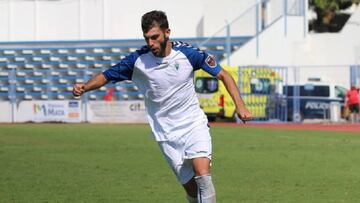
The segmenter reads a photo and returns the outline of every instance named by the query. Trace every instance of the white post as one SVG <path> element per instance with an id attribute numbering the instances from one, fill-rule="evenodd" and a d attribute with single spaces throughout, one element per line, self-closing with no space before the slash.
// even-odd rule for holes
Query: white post
<path id="1" fill-rule="evenodd" d="M 34 3 L 34 35 L 35 41 L 37 41 L 39 37 L 38 36 L 39 27 L 38 26 L 38 0 L 35 0 Z"/>
<path id="2" fill-rule="evenodd" d="M 231 40 L 230 25 L 227 20 L 226 23 L 226 53 L 227 61 L 227 65 L 230 66 L 230 62 L 231 50 Z"/>
<path id="3" fill-rule="evenodd" d="M 287 13 L 288 7 L 287 2 L 288 4 L 287 0 L 283 0 L 283 10 L 284 26 L 284 36 L 287 37 Z"/>
<path id="4" fill-rule="evenodd" d="M 78 33 L 78 39 L 81 40 L 82 40 L 83 36 L 83 31 L 82 33 L 83 27 L 82 19 L 83 13 L 83 4 L 82 0 L 78 0 L 78 26 L 79 24 L 78 30 L 79 28 Z"/>
<path id="5" fill-rule="evenodd" d="M 256 9 L 255 16 L 256 14 L 255 20 L 256 18 L 256 57 L 259 58 L 260 48 L 259 42 L 260 43 L 259 39 L 259 35 L 261 31 L 261 0 L 257 0 Z"/>
<path id="6" fill-rule="evenodd" d="M 8 18 L 7 33 L 7 37 L 8 41 L 11 41 L 11 20 L 12 10 L 11 12 L 12 8 L 12 4 L 11 2 L 13 1 L 9 0 L 7 1 L 8 5 Z"/>
<path id="7" fill-rule="evenodd" d="M 102 3 L 102 38 L 105 39 L 106 32 L 106 28 L 105 24 L 106 22 L 105 18 L 106 4 L 105 5 L 106 0 L 103 0 Z"/>
<path id="8" fill-rule="evenodd" d="M 303 24 L 304 28 L 303 28 L 304 30 L 304 38 L 306 38 L 308 34 L 309 29 L 308 18 L 308 0 L 303 0 L 303 8 L 304 22 L 304 26 Z"/>

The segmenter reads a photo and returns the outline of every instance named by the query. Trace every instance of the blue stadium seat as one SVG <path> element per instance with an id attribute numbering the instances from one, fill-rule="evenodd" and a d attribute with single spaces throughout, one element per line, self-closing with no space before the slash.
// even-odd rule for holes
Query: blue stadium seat
<path id="1" fill-rule="evenodd" d="M 117 63 L 123 58 L 128 55 L 129 51 L 133 51 L 138 49 L 144 45 L 144 39 L 137 40 L 105 40 L 61 42 L 40 42 L 12 43 L 10 49 L 0 43 L 0 88 L 5 91 L 0 91 L 3 97 L 9 98 L 7 94 L 10 87 L 10 80 L 15 76 L 17 92 L 16 98 L 21 99 L 29 99 L 30 95 L 34 99 L 64 99 L 72 98 L 72 84 L 79 82 L 84 82 L 96 74 L 105 70 L 111 66 Z M 143 99 L 143 95 L 135 85 L 130 81 L 126 81 L 115 85 L 111 83 L 106 86 L 109 88 L 115 88 L 115 95 L 116 99 Z M 208 42 L 203 48 L 206 48 L 210 54 L 221 56 L 224 55 L 224 39 L 216 39 Z M 102 100 L 107 90 L 103 88 L 94 92 L 88 97 L 97 100 Z M 204 41 L 204 39 L 181 39 L 179 40 L 194 44 L 199 41 Z M 240 40 L 236 39 L 231 41 L 232 43 Z M 51 88 L 57 91 L 50 91 Z"/>

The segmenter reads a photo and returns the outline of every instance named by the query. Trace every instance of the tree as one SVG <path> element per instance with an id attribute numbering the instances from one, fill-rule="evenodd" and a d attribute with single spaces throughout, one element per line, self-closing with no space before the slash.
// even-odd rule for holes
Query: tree
<path id="1" fill-rule="evenodd" d="M 354 4 L 358 5 L 360 2 L 360 0 L 309 0 L 309 7 L 316 13 L 317 17 L 316 21 L 310 22 L 310 30 L 313 30 L 317 32 L 336 32 L 340 30 L 349 17 L 350 16 L 339 15 L 338 12 L 339 10 L 343 10 L 348 8 Z M 337 20 L 337 14 L 339 18 Z"/>

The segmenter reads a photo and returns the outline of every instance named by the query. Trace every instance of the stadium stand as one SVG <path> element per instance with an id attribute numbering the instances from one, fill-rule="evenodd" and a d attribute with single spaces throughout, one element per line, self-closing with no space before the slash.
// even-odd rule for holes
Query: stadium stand
<path id="1" fill-rule="evenodd" d="M 0 43 L 0 100 L 7 100 L 12 99 L 11 95 L 15 95 L 16 101 L 38 99 L 42 100 L 51 99 L 57 100 L 70 99 L 74 99 L 72 95 L 72 87 L 74 83 L 84 82 L 95 74 L 103 71 L 113 65 L 133 51 L 144 45 L 144 40 L 141 39 L 137 40 L 105 40 L 83 41 L 55 41 L 33 42 L 16 42 Z M 93 100 L 103 100 L 110 87 L 115 91 L 111 98 L 115 100 L 135 100 L 144 98 L 144 94 L 130 81 L 115 84 L 110 83 L 96 91 L 87 94 L 87 98 Z M 220 60 L 225 56 L 226 38 L 213 38 L 204 45 L 201 45 L 200 49 L 205 49 Z M 252 37 L 231 37 L 231 51 L 235 50 Z M 206 39 L 204 38 L 187 38 L 185 39 L 174 39 L 174 41 L 183 41 L 195 46 Z"/>

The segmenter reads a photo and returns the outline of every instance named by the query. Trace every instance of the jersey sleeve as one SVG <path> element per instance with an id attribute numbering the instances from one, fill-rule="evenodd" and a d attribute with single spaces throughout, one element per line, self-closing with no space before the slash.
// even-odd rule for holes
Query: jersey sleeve
<path id="1" fill-rule="evenodd" d="M 130 54 L 115 65 L 110 67 L 109 69 L 103 72 L 103 74 L 107 81 L 117 82 L 125 80 L 131 80 L 132 78 L 133 71 L 136 60 L 143 54 L 149 52 L 149 48 L 147 46 L 143 46 L 142 48 L 131 53 Z"/>
<path id="2" fill-rule="evenodd" d="M 138 54 L 135 52 L 133 53 L 132 53 L 123 59 L 118 63 L 117 64 L 112 66 L 108 69 L 103 72 L 103 74 L 107 81 L 117 82 L 125 80 L 131 80 L 134 66 Z"/>
<path id="3" fill-rule="evenodd" d="M 217 76 L 217 74 L 221 71 L 221 67 L 218 63 L 214 57 L 201 50 L 197 48 L 192 47 L 188 45 L 189 46 L 183 46 L 182 51 L 187 57 L 194 68 L 194 70 L 197 70 L 202 69 L 208 73 L 213 76 Z"/>
<path id="4" fill-rule="evenodd" d="M 202 69 L 208 73 L 213 76 L 217 76 L 220 71 L 221 71 L 221 67 L 215 58 L 216 57 L 214 57 L 203 52 L 203 56 L 201 57 L 205 58 L 201 60 L 201 64 L 200 65 L 201 69 Z"/>

